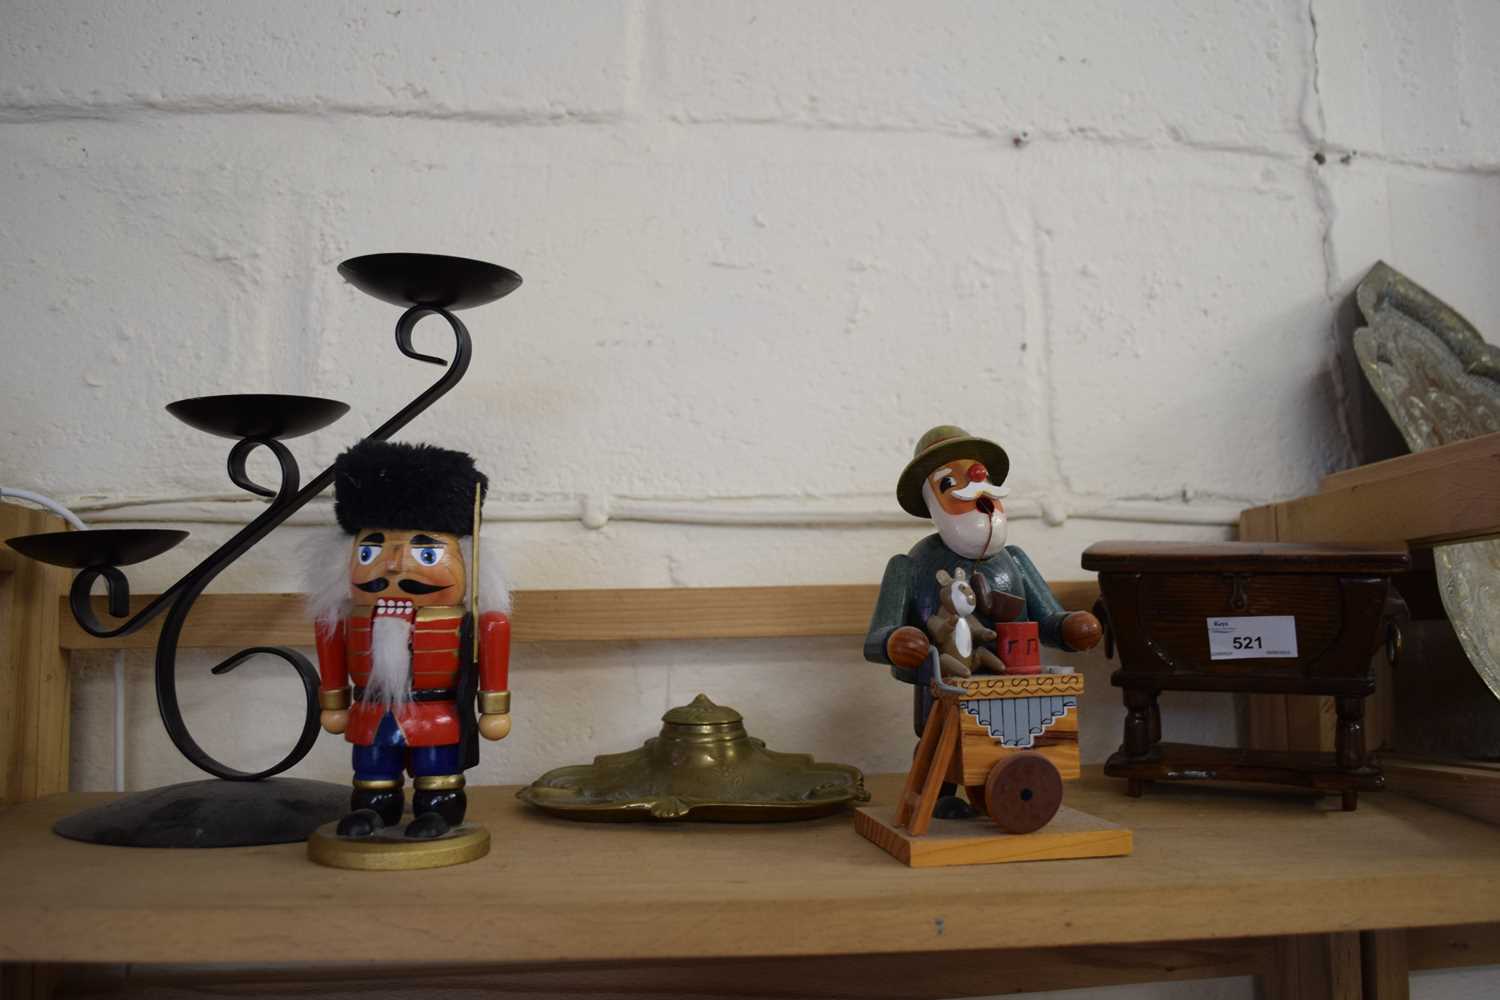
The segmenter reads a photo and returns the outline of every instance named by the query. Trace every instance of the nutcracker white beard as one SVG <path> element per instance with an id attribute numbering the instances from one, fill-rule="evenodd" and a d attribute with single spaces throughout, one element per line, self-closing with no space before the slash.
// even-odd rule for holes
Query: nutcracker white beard
<path id="1" fill-rule="evenodd" d="M 996 504 L 993 511 L 987 514 L 977 508 L 962 514 L 949 514 L 938 502 L 929 483 L 924 483 L 922 489 L 929 513 L 944 543 L 949 549 L 966 558 L 977 560 L 987 558 L 1004 548 L 1007 531 L 1007 518 L 1001 506 Z"/>
<path id="2" fill-rule="evenodd" d="M 363 700 L 367 703 L 376 704 L 387 710 L 399 709 L 410 700 L 411 684 L 411 645 L 412 621 L 402 616 L 376 615 L 372 620 L 371 672 L 365 687 Z"/>

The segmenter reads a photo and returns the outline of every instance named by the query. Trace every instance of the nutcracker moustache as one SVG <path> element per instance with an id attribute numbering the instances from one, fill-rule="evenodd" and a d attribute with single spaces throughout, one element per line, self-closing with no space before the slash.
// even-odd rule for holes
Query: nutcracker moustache
<path id="1" fill-rule="evenodd" d="M 465 453 L 429 446 L 364 440 L 335 461 L 335 510 L 340 530 L 339 549 L 319 556 L 324 583 L 313 597 L 323 727 L 352 743 L 353 787 L 349 813 L 336 825 L 339 838 L 368 838 L 400 824 L 405 805 L 404 776 L 413 778 L 412 816 L 403 836 L 418 840 L 443 837 L 463 822 L 466 806 L 464 771 L 478 763 L 478 736 L 500 740 L 510 729 L 508 594 L 494 558 L 480 560 L 474 537 L 487 480 Z M 485 579 L 481 585 L 477 563 L 484 565 Z"/>

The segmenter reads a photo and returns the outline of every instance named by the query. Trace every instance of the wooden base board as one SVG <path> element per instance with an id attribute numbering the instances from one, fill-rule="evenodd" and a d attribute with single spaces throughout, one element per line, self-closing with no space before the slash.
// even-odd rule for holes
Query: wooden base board
<path id="1" fill-rule="evenodd" d="M 917 838 L 894 825 L 895 806 L 863 807 L 856 810 L 855 830 L 901 862 L 915 868 L 1122 856 L 1132 853 L 1132 831 L 1063 804 L 1050 824 L 1035 832 L 1018 836 L 1001 832 L 987 819 L 953 820 L 933 819 L 927 833 Z"/>

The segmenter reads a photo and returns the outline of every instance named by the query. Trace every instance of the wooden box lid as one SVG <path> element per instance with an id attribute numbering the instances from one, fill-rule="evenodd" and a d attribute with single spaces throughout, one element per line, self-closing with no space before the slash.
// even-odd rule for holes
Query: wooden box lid
<path id="1" fill-rule="evenodd" d="M 1082 555 L 1082 568 L 1094 571 L 1155 573 L 1174 572 L 1277 573 L 1334 574 L 1345 573 L 1387 575 L 1406 571 L 1411 563 L 1405 544 L 1319 544 L 1248 542 L 1187 543 L 1142 541 L 1105 541 L 1092 544 Z"/>

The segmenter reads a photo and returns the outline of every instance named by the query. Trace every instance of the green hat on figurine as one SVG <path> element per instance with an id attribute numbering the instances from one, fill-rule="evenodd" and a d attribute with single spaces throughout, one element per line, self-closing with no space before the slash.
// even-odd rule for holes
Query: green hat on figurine
<path id="1" fill-rule="evenodd" d="M 1009 465 L 1008 455 L 1000 445 L 986 439 L 972 436 L 959 426 L 939 425 L 926 432 L 917 442 L 913 458 L 902 472 L 898 481 L 897 496 L 900 507 L 914 516 L 925 519 L 930 517 L 922 492 L 922 485 L 929 475 L 944 463 L 961 458 L 977 459 L 989 470 L 990 481 L 997 485 L 1003 483 L 1008 473 Z"/>

